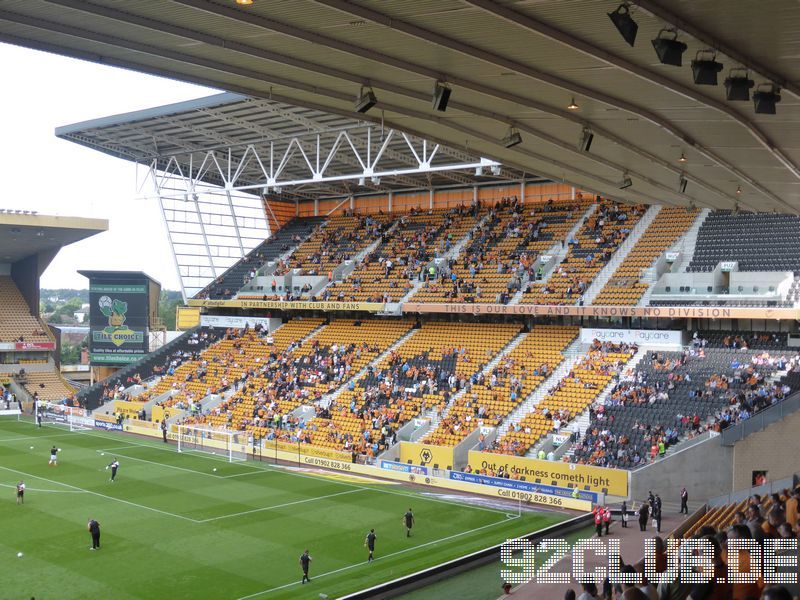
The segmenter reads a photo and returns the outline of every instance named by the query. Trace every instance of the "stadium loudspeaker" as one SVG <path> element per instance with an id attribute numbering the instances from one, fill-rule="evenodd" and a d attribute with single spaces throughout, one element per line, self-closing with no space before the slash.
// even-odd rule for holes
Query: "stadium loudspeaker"
<path id="1" fill-rule="evenodd" d="M 432 105 L 433 109 L 443 112 L 446 110 L 452 89 L 437 81 L 434 88 Z"/>
<path id="2" fill-rule="evenodd" d="M 679 183 L 678 188 L 680 193 L 683 194 L 686 192 L 688 181 L 685 176 L 682 173 L 679 179 Z"/>
<path id="3" fill-rule="evenodd" d="M 509 148 L 513 147 L 521 143 L 522 139 L 520 133 L 513 130 L 509 130 L 509 132 L 501 141 L 505 148 Z"/>
<path id="4" fill-rule="evenodd" d="M 594 135 L 588 128 L 584 128 L 579 139 L 578 149 L 583 152 L 589 152 L 593 141 Z"/>
<path id="5" fill-rule="evenodd" d="M 754 106 L 756 114 L 768 114 L 772 115 L 776 114 L 776 103 L 780 102 L 781 98 L 778 87 L 770 86 L 771 88 L 757 91 L 753 95 Z"/>
<path id="6" fill-rule="evenodd" d="M 632 180 L 628 174 L 626 173 L 623 177 L 622 181 L 619 187 L 619 189 L 626 189 L 632 186 Z"/>
<path id="7" fill-rule="evenodd" d="M 374 106 L 377 102 L 376 96 L 370 88 L 369 90 L 363 91 L 360 96 L 355 105 L 355 111 L 359 113 L 365 113 Z"/>
<path id="8" fill-rule="evenodd" d="M 629 7 L 627 3 L 623 3 L 614 11 L 607 13 L 610 19 L 626 42 L 633 48 L 638 30 L 638 25 L 631 17 L 629 11 Z"/>
<path id="9" fill-rule="evenodd" d="M 660 62 L 665 65 L 682 66 L 682 56 L 687 48 L 686 44 L 677 40 L 677 32 L 669 29 L 662 29 L 656 38 L 652 40 L 652 43 Z M 666 34 L 671 34 L 674 38 L 662 37 Z"/>

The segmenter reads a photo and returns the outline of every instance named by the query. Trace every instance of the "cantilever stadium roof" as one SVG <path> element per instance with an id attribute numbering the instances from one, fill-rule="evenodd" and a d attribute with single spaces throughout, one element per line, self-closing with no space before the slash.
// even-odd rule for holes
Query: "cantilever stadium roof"
<path id="1" fill-rule="evenodd" d="M 32 255 L 40 255 L 39 268 L 42 273 L 59 250 L 63 247 L 107 230 L 108 220 L 71 217 L 65 217 L 31 214 L 25 214 L 21 211 L 2 209 L 0 213 L 0 262 L 13 263 Z"/>
<path id="2" fill-rule="evenodd" d="M 243 171 L 237 180 L 239 186 L 263 184 L 265 164 L 272 146 L 276 160 L 282 158 L 293 138 L 301 140 L 307 157 L 312 160 L 318 142 L 324 159 L 339 139 L 339 151 L 331 154 L 332 159 L 325 171 L 328 176 L 360 169 L 359 160 L 340 136 L 343 131 L 363 155 L 368 144 L 377 154 L 385 131 L 370 123 L 347 117 L 264 99 L 257 99 L 233 93 L 221 94 L 60 127 L 55 130 L 59 137 L 117 157 L 147 165 L 155 161 L 160 171 L 173 167 L 169 159 L 176 159 L 183 174 L 198 171 L 209 151 L 216 150 L 220 160 L 242 166 Z M 307 198 L 323 196 L 340 196 L 351 192 L 434 187 L 488 181 L 519 180 L 523 174 L 507 168 L 495 177 L 487 167 L 483 176 L 476 178 L 474 170 L 432 171 L 425 173 L 407 173 L 385 178 L 377 185 L 367 179 L 359 186 L 357 181 L 311 182 L 285 189 L 286 195 Z M 385 171 L 413 170 L 417 163 L 405 139 L 421 150 L 423 141 L 395 134 L 381 155 L 380 168 Z M 479 157 L 441 146 L 431 162 L 431 166 L 480 161 Z M 282 179 L 302 180 L 308 174 L 309 166 L 300 152 L 295 152 L 282 173 Z M 224 185 L 220 169 L 202 169 L 201 180 L 214 185 Z M 247 160 L 248 147 L 262 154 L 259 160 Z"/>
<path id="3" fill-rule="evenodd" d="M 350 118 L 361 86 L 371 86 L 379 102 L 362 118 L 442 143 L 455 149 L 502 162 L 508 167 L 631 201 L 690 203 L 708 206 L 797 211 L 800 207 L 800 14 L 797 0 L 631 0 L 632 16 L 639 26 L 634 48 L 624 41 L 606 14 L 619 6 L 619 0 L 357 0 L 255 0 L 251 6 L 239 6 L 232 0 L 5 0 L 0 8 L 0 40 L 173 78 Z M 757 87 L 774 84 L 782 93 L 775 115 L 755 114 L 753 102 L 727 101 L 723 81 L 734 69 L 744 67 Z M 659 63 L 651 43 L 663 28 L 674 28 L 678 39 L 687 44 L 682 68 Z M 694 84 L 690 61 L 713 56 L 724 65 L 718 86 Z M 431 109 L 431 90 L 438 79 L 453 88 L 446 113 Z M 523 143 L 507 149 L 501 141 L 511 125 L 520 131 Z M 576 145 L 585 127 L 595 135 L 590 152 L 581 152 Z M 633 186 L 619 190 L 624 174 L 630 177 Z M 684 193 L 680 192 L 682 175 L 689 182 Z"/>

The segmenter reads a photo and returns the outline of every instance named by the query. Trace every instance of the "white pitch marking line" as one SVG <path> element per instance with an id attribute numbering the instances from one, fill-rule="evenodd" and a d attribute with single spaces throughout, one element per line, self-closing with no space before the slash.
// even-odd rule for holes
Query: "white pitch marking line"
<path id="1" fill-rule="evenodd" d="M 222 479 L 224 478 L 215 474 L 177 466 L 134 457 L 120 453 L 113 452 L 108 449 L 103 449 L 95 451 L 98 453 L 107 453 L 130 460 L 141 462 L 158 466 L 183 471 L 199 475 L 203 475 L 216 478 L 217 479 Z"/>
<path id="2" fill-rule="evenodd" d="M 494 509 L 478 505 L 472 505 L 462 502 L 447 500 L 431 497 L 425 493 L 407 493 L 380 488 L 367 487 L 355 484 L 329 479 L 341 485 L 390 494 L 409 497 L 413 499 L 427 501 L 443 503 L 453 506 L 460 506 L 476 510 L 482 510 L 499 514 L 506 514 L 504 510 Z M 324 479 L 324 476 L 318 476 L 299 473 L 295 471 L 296 467 L 276 466 L 278 467 L 267 466 L 267 470 L 278 470 L 294 476 L 307 478 L 317 480 Z M 332 471 L 331 474 L 343 474 L 343 472 L 337 471 Z"/>
<path id="3" fill-rule="evenodd" d="M 40 493 L 84 493 L 84 490 L 50 490 L 27 487 L 26 485 L 25 492 L 30 491 Z M 6 484 L 0 483 L 0 487 L 11 488 L 16 488 L 16 484 Z"/>
<path id="4" fill-rule="evenodd" d="M 0 466 L 1 469 L 21 475 L 41 480 L 46 482 L 71 488 L 76 491 L 80 491 L 106 499 L 122 503 L 142 509 L 151 511 L 195 523 L 200 523 L 195 519 L 159 509 L 139 504 L 133 502 L 99 493 L 66 483 L 60 482 L 32 474 L 2 466 Z"/>
<path id="5" fill-rule="evenodd" d="M 343 495 L 357 493 L 363 491 L 356 489 L 339 492 L 323 496 L 318 496 L 271 506 L 253 509 L 236 513 L 209 518 L 197 521 L 201 523 L 205 523 L 244 515 L 271 510 L 291 506 L 325 499 Z"/>
<path id="6" fill-rule="evenodd" d="M 465 503 L 435 498 L 419 493 L 407 493 L 361 486 L 354 484 L 331 479 L 327 481 L 343 486 L 361 489 L 367 489 L 379 492 L 409 497 L 415 499 L 448 504 L 452 506 L 462 506 L 476 510 L 481 510 L 506 515 L 505 511 L 490 508 L 482 506 L 469 505 Z M 266 473 L 273 472 L 284 472 L 296 476 L 320 481 L 322 477 L 295 472 L 300 467 L 279 465 L 275 466 L 259 463 L 263 466 L 246 474 L 262 471 Z M 174 445 L 165 448 L 160 445 L 137 443 L 132 443 L 132 446 L 174 452 Z M 95 431 L 80 432 L 88 436 L 105 439 L 120 440 L 115 434 L 105 434 Z M 209 455 L 198 454 L 197 456 L 209 460 L 230 464 L 229 461 Z M 223 479 L 231 476 L 215 476 L 218 478 Z M 163 466 L 169 466 L 162 463 L 154 463 Z M 200 475 L 203 472 L 197 471 Z"/>
<path id="7" fill-rule="evenodd" d="M 51 438 L 62 437 L 70 436 L 81 432 L 68 432 L 70 433 L 54 434 L 55 435 L 45 434 L 37 436 L 23 436 L 11 438 L 0 438 L 0 444 L 7 442 L 21 441 L 33 439 L 48 440 Z"/>
<path id="8" fill-rule="evenodd" d="M 503 520 L 432 541 L 421 544 L 379 557 L 375 558 L 373 562 L 399 555 L 428 546 L 443 542 L 501 524 L 502 524 L 514 519 L 508 518 Z M 238 598 L 237 600 L 247 600 L 268 594 L 272 592 L 288 588 L 300 584 L 300 582 L 294 581 L 294 582 L 275 587 Z M 349 570 L 364 565 L 364 561 L 313 576 L 315 579 Z M 515 519 L 520 517 L 514 516 Z"/>

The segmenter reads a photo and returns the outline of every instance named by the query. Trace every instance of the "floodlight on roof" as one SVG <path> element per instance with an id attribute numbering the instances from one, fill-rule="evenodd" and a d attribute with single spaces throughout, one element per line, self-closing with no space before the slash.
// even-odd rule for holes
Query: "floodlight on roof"
<path id="1" fill-rule="evenodd" d="M 665 28 L 661 30 L 656 38 L 652 40 L 652 43 L 660 62 L 665 65 L 682 66 L 682 55 L 687 48 L 686 44 L 677 40 L 677 30 Z"/>
<path id="2" fill-rule="evenodd" d="M 610 19 L 626 42 L 632 47 L 635 45 L 635 41 L 638 30 L 638 24 L 631 18 L 628 3 L 624 2 L 614 11 L 607 13 Z"/>
<path id="3" fill-rule="evenodd" d="M 716 61 L 716 51 L 710 50 L 702 50 L 697 52 L 696 57 L 691 64 L 695 84 L 700 85 L 711 85 L 716 86 L 718 83 L 718 74 L 723 68 L 723 64 Z M 703 54 L 710 55 L 710 57 L 700 58 Z"/>
<path id="4" fill-rule="evenodd" d="M 781 98 L 780 93 L 780 89 L 772 83 L 760 85 L 758 90 L 753 95 L 754 106 L 756 114 L 768 114 L 772 115 L 776 114 L 776 103 L 780 102 Z"/>
<path id="5" fill-rule="evenodd" d="M 754 87 L 755 82 L 749 78 L 746 69 L 732 69 L 724 82 L 726 90 L 726 97 L 728 101 L 750 101 L 750 89 Z M 738 75 L 734 73 L 738 71 Z"/>

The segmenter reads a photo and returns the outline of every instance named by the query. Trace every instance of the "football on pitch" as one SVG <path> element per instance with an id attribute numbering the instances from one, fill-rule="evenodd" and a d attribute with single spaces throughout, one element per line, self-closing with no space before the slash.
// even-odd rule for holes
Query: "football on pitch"
<path id="1" fill-rule="evenodd" d="M 23 553 L 22 552 L 18 552 L 17 555 L 18 559 L 19 558 L 23 557 Z"/>

